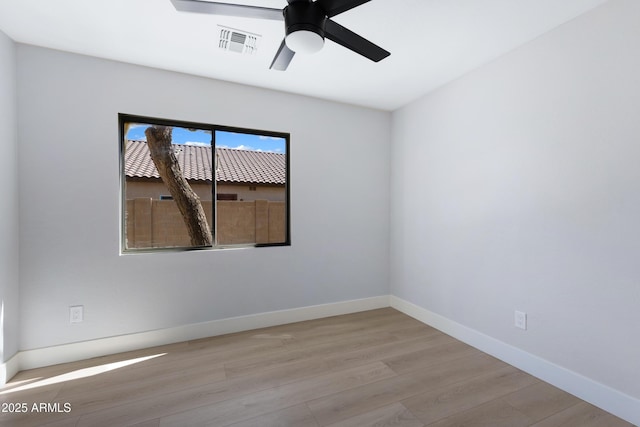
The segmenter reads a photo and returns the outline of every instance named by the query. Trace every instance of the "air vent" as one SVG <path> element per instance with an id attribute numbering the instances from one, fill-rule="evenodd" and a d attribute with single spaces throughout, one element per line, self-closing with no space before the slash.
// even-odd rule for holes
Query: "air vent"
<path id="1" fill-rule="evenodd" d="M 256 53 L 261 36 L 257 34 L 219 25 L 220 29 L 220 33 L 219 48 L 228 51 L 242 54 L 251 55 Z"/>

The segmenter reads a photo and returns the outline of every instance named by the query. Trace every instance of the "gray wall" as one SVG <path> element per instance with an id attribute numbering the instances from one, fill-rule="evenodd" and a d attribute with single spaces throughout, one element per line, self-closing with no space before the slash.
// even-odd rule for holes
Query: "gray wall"
<path id="1" fill-rule="evenodd" d="M 582 16 L 400 110 L 393 114 L 391 294 L 618 390 L 640 399 L 640 384 L 638 332 L 640 328 L 640 126 L 640 1 L 616 0 Z M 529 313 L 529 330 L 522 331 L 513 327 L 515 309 Z"/>
<path id="2" fill-rule="evenodd" d="M 18 250 L 19 246 L 18 231 L 18 174 L 16 113 L 17 109 L 16 92 L 16 52 L 15 45 L 4 33 L 0 32 L 0 185 L 0 194 L 2 198 L 0 205 L 0 362 L 4 362 L 11 358 L 18 350 L 19 292 Z"/>
<path id="3" fill-rule="evenodd" d="M 18 45 L 18 100 L 20 214 L 21 350 L 271 311 L 389 294 L 389 146 L 391 114 L 356 107 L 22 45 Z M 179 253 L 119 255 L 119 146 L 116 116 L 119 112 L 291 133 L 291 217 L 293 246 L 287 247 Z M 85 323 L 69 325 L 68 306 L 77 304 L 85 305 Z"/>

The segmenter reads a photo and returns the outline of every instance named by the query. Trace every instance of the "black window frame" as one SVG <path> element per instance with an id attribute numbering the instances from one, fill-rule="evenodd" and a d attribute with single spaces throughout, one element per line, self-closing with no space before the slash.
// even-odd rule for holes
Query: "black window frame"
<path id="1" fill-rule="evenodd" d="M 252 248 L 291 246 L 291 209 L 290 186 L 290 133 L 286 132 L 263 130 L 207 123 L 161 118 L 122 113 L 118 113 L 119 142 L 120 206 L 120 253 L 125 254 L 159 252 L 173 252 L 232 249 L 241 247 Z M 280 138 L 284 139 L 286 148 L 285 157 L 285 238 L 284 242 L 268 243 L 224 244 L 217 244 L 216 233 L 217 233 L 216 210 L 217 194 L 216 190 L 215 169 L 212 173 L 212 182 L 211 186 L 212 196 L 212 220 L 213 226 L 211 232 L 214 243 L 210 246 L 196 247 L 126 248 L 126 192 L 125 157 L 125 123 L 139 123 L 153 125 L 178 127 L 190 129 L 197 129 L 211 132 L 212 156 L 216 147 L 216 131 L 227 132 Z M 216 159 L 212 159 L 212 165 L 216 165 Z"/>

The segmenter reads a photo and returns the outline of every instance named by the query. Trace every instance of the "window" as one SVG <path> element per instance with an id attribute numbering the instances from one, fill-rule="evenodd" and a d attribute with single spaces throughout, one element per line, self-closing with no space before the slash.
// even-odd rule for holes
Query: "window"
<path id="1" fill-rule="evenodd" d="M 234 128 L 216 125 L 158 119 L 120 114 L 122 207 L 121 232 L 121 247 L 123 252 L 176 249 L 215 248 L 246 246 L 273 246 L 290 244 L 289 207 L 289 133 Z"/>

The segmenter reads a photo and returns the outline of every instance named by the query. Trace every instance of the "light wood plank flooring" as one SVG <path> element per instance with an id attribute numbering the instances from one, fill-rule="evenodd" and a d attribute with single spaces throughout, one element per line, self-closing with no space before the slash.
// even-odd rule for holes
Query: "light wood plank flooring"
<path id="1" fill-rule="evenodd" d="M 28 413 L 0 413 L 0 426 L 101 426 L 174 427 L 197 426 L 269 427 L 274 426 L 313 427 L 355 427 L 378 426 L 415 427 L 475 426 L 506 427 L 598 426 L 615 427 L 632 425 L 392 309 L 389 308 L 192 341 L 21 372 L 0 391 L 2 410 L 26 409 Z"/>

